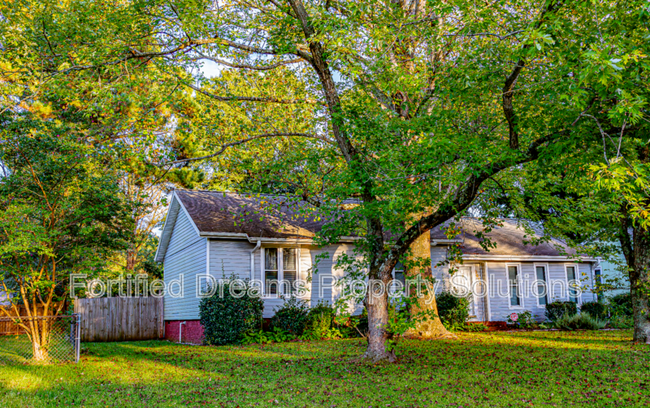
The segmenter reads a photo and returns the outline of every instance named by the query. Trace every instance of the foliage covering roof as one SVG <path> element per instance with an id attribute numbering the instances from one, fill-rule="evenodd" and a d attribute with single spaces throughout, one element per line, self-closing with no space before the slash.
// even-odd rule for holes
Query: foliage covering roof
<path id="1" fill-rule="evenodd" d="M 177 190 L 176 193 L 201 234 L 219 233 L 224 234 L 246 234 L 251 241 L 260 238 L 291 239 L 312 239 L 328 220 L 319 217 L 306 215 L 301 211 L 301 206 L 282 196 L 243 194 L 229 192 Z M 452 239 L 462 241 L 463 254 L 474 255 L 552 256 L 574 255 L 575 251 L 567 246 L 563 241 L 551 238 L 549 242 L 545 242 L 534 245 L 530 244 L 531 239 L 539 239 L 543 235 L 538 231 L 533 235 L 529 234 L 512 219 L 499 219 L 501 225 L 484 234 L 497 246 L 488 252 L 480 244 L 484 239 L 480 234 L 486 230 L 480 219 L 465 217 L 456 225 L 462 231 Z M 439 244 L 450 243 L 445 231 L 451 222 L 449 221 L 431 230 L 432 241 Z"/>

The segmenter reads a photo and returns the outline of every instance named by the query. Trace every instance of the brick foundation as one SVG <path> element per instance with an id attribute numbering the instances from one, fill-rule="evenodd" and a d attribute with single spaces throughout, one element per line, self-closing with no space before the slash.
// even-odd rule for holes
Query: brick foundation
<path id="1" fill-rule="evenodd" d="M 488 331 L 497 331 L 508 330 L 508 327 L 506 322 L 502 321 L 489 321 L 491 322 L 483 323 L 488 327 Z"/>
<path id="2" fill-rule="evenodd" d="M 201 344 L 203 343 L 204 335 L 204 330 L 199 320 L 181 320 L 179 321 L 165 321 L 165 339 L 174 342 L 179 342 L 179 329 L 181 323 L 185 322 L 182 327 L 182 343 Z"/>

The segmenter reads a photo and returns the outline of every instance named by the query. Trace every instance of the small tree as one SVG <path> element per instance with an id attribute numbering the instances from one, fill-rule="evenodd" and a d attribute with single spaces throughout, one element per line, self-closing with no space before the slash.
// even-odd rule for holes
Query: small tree
<path id="1" fill-rule="evenodd" d="M 74 273 L 96 273 L 102 266 L 108 251 L 123 248 L 126 242 L 125 232 L 130 230 L 127 220 L 128 213 L 109 169 L 100 165 L 89 147 L 78 142 L 74 137 L 68 136 L 69 129 L 21 118 L 3 121 L 2 141 L 0 145 L 0 157 L 5 173 L 0 182 L 0 288 L 9 296 L 10 308 L 0 310 L 9 317 L 13 318 L 26 332 L 32 343 L 34 360 L 48 361 L 47 347 L 53 319 L 38 319 L 45 316 L 55 317 L 62 312 L 69 293 L 69 274 Z M 21 306 L 26 312 L 26 316 L 21 316 Z"/>

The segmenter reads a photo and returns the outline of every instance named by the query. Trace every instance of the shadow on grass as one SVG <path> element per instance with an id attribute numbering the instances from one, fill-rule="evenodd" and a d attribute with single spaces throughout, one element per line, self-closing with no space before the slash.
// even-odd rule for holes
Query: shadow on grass
<path id="1" fill-rule="evenodd" d="M 407 340 L 398 344 L 398 354 L 406 357 L 400 363 L 373 365 L 355 362 L 365 349 L 365 341 L 358 339 L 304 343 L 285 343 L 262 346 L 189 346 L 160 341 L 85 344 L 88 350 L 79 365 L 48 367 L 17 366 L 0 376 L 0 393 L 7 397 L 8 406 L 81 405 L 199 406 L 205 404 L 213 406 L 321 406 L 325 405 L 350 406 L 422 406 L 459 404 L 466 406 L 520 406 L 532 404 L 536 406 L 582 404 L 606 405 L 610 394 L 620 406 L 634 406 L 650 397 L 647 382 L 640 382 L 639 374 L 650 371 L 650 349 L 633 346 L 625 341 L 630 333 L 554 333 L 461 334 L 460 340 L 430 341 Z M 566 349 L 564 343 L 577 347 Z"/>
<path id="2" fill-rule="evenodd" d="M 31 343 L 27 335 L 12 335 L 0 336 L 0 365 L 7 364 L 26 364 L 32 359 L 33 353 Z"/>

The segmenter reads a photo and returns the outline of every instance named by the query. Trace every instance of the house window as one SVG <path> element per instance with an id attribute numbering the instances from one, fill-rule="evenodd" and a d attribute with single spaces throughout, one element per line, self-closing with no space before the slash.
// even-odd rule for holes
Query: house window
<path id="1" fill-rule="evenodd" d="M 570 302 L 578 303 L 577 286 L 576 282 L 578 277 L 575 266 L 566 266 L 566 271 L 568 287 L 568 297 Z"/>
<path id="2" fill-rule="evenodd" d="M 285 294 L 291 293 L 295 293 L 295 282 L 297 278 L 297 269 L 298 271 L 296 249 L 292 248 L 284 248 L 282 251 L 283 280 L 285 281 L 287 286 Z"/>
<path id="3" fill-rule="evenodd" d="M 596 269 L 595 272 L 595 280 L 598 288 L 600 288 L 601 285 L 602 287 L 602 274 L 600 269 Z"/>
<path id="4" fill-rule="evenodd" d="M 268 248 L 264 250 L 265 258 L 264 256 L 264 261 L 265 289 L 265 293 L 272 295 L 277 295 L 278 291 L 279 271 L 279 261 L 278 252 L 277 248 Z"/>
<path id="5" fill-rule="evenodd" d="M 402 285 L 405 285 L 405 274 L 404 267 L 402 263 L 398 262 L 395 267 L 394 270 L 394 279 L 402 283 Z"/>
<path id="6" fill-rule="evenodd" d="M 406 285 L 405 276 L 405 272 L 404 267 L 402 263 L 398 262 L 393 270 L 393 280 L 392 289 L 393 293 L 398 294 L 404 293 L 407 290 Z M 397 284 L 396 282 L 400 282 L 402 284 Z"/>
<path id="7" fill-rule="evenodd" d="M 538 305 L 546 305 L 548 302 L 548 294 L 547 275 L 545 266 L 536 266 L 537 290 Z"/>
<path id="8" fill-rule="evenodd" d="M 298 250 L 294 248 L 264 248 L 264 269 L 265 295 L 288 295 L 296 292 L 295 287 L 295 282 L 298 278 Z"/>
<path id="9" fill-rule="evenodd" d="M 508 272 L 509 284 L 510 306 L 521 306 L 520 290 L 519 285 L 519 267 L 515 265 L 507 265 Z"/>

